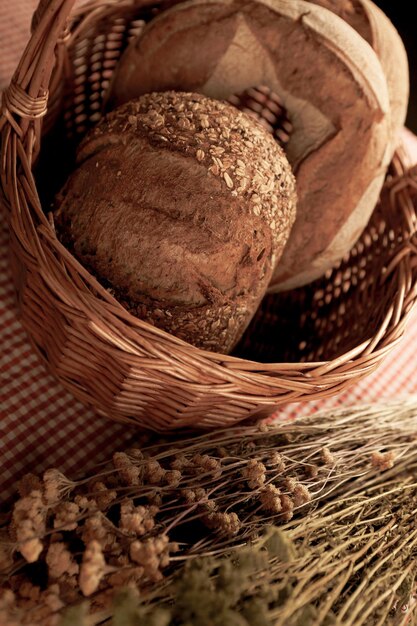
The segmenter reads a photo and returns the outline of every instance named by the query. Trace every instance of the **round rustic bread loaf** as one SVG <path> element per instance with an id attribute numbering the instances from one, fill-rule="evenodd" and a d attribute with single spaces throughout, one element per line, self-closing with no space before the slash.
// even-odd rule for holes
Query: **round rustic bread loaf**
<path id="1" fill-rule="evenodd" d="M 382 10 L 371 0 L 308 0 L 330 10 L 346 21 L 353 28 L 372 46 L 380 61 L 387 80 L 391 108 L 393 137 L 396 146 L 399 141 L 399 133 L 405 122 L 407 113 L 409 96 L 409 71 L 407 55 L 403 42 L 398 32 L 392 23 Z"/>
<path id="2" fill-rule="evenodd" d="M 141 36 L 127 48 L 116 73 L 109 100 L 119 103 L 151 90 L 180 89 L 197 91 L 215 98 L 226 98 L 254 86 L 265 85 L 278 94 L 286 107 L 293 130 L 285 152 L 296 174 L 298 199 L 297 218 L 288 243 L 270 286 L 270 291 L 289 289 L 308 283 L 336 264 L 351 248 L 366 225 L 377 202 L 392 152 L 390 109 L 386 80 L 377 56 L 367 42 L 348 24 L 328 10 L 302 0 L 195 0 L 182 3 L 162 13 L 148 24 Z"/>
<path id="3" fill-rule="evenodd" d="M 195 94 L 166 92 L 146 95 L 113 111 L 84 139 L 78 153 L 78 165 L 59 196 L 55 220 L 58 234 L 85 266 L 96 275 L 133 314 L 201 348 L 227 353 L 235 346 L 256 310 L 288 238 L 296 213 L 295 179 L 284 153 L 262 126 L 230 105 Z"/>

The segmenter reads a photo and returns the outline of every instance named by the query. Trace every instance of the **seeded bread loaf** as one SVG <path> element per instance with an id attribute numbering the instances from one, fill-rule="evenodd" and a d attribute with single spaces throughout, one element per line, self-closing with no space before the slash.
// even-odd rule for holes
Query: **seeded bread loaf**
<path id="1" fill-rule="evenodd" d="M 108 115 L 83 141 L 78 152 L 78 165 L 59 197 L 55 220 L 58 234 L 85 266 L 98 277 L 133 314 L 199 347 L 219 352 L 229 352 L 238 341 L 258 306 L 285 245 L 295 218 L 296 201 L 293 175 L 285 155 L 262 126 L 230 105 L 199 95 L 168 93 L 151 94 L 126 104 Z"/>
<path id="2" fill-rule="evenodd" d="M 296 175 L 298 199 L 297 219 L 281 261 L 276 268 L 270 291 L 290 289 L 307 283 L 322 275 L 348 252 L 365 227 L 376 204 L 393 150 L 387 82 L 376 54 L 365 40 L 342 19 L 326 9 L 302 0 L 195 0 L 182 3 L 162 13 L 148 24 L 141 36 L 127 48 L 115 75 L 110 99 L 119 103 L 140 93 L 154 90 L 179 89 L 198 91 L 214 98 L 226 98 L 254 86 L 265 85 L 278 94 L 287 111 L 293 130 L 286 148 L 286 153 Z"/>

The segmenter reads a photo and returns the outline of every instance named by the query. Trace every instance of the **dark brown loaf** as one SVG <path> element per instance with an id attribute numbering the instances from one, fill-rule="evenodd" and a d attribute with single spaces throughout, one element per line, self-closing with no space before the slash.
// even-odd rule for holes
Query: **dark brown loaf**
<path id="1" fill-rule="evenodd" d="M 231 106 L 199 95 L 172 93 L 146 95 L 113 111 L 86 137 L 79 149 L 78 166 L 61 193 L 55 220 L 59 235 L 72 249 L 77 258 L 111 289 L 119 300 L 135 315 L 202 348 L 222 352 L 229 352 L 239 339 L 254 313 L 268 285 L 275 265 L 281 255 L 295 217 L 296 204 L 293 174 L 284 154 L 268 133 L 256 122 Z"/>

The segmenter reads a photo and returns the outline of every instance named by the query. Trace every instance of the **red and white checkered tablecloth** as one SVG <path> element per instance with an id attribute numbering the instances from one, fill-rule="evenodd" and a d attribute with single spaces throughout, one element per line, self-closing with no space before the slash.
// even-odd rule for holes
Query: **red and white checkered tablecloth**
<path id="1" fill-rule="evenodd" d="M 114 423 L 94 414 L 93 410 L 80 404 L 50 375 L 33 350 L 19 319 L 9 267 L 8 248 L 7 217 L 0 207 L 0 491 L 3 502 L 12 492 L 16 481 L 26 472 L 39 472 L 51 466 L 59 466 L 63 471 L 71 473 L 108 457 L 132 437 L 135 428 Z M 299 405 L 293 404 L 277 413 L 277 418 L 286 419 L 325 408 L 353 404 L 359 401 L 371 401 L 417 392 L 417 315 L 413 316 L 404 339 L 376 372 L 338 397 L 329 400 Z M 30 15 L 36 3 L 32 0 L 0 1 L 0 90 L 7 82 L 18 61 L 23 44 L 27 37 Z"/>

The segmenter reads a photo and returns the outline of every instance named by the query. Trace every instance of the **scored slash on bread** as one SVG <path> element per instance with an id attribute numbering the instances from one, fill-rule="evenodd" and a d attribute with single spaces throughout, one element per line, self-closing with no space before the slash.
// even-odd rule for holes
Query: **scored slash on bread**
<path id="1" fill-rule="evenodd" d="M 328 9 L 343 19 L 363 37 L 373 48 L 379 59 L 386 78 L 391 108 L 391 116 L 394 142 L 399 142 L 399 132 L 405 123 L 409 96 L 409 72 L 407 54 L 402 40 L 398 32 L 392 23 L 382 10 L 371 0 L 308 0 L 315 4 Z"/>

